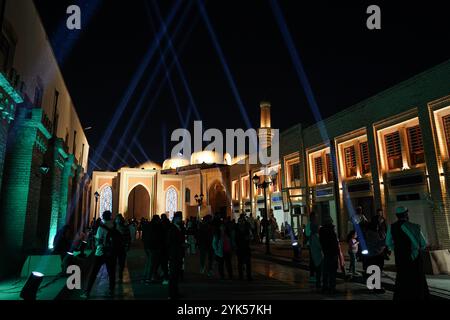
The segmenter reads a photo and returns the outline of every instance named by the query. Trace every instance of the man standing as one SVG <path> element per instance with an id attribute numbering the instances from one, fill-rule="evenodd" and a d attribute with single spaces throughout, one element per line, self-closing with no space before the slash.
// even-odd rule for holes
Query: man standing
<path id="1" fill-rule="evenodd" d="M 312 230 L 316 230 L 317 233 L 319 229 L 319 225 L 317 223 L 315 212 L 311 212 L 309 218 L 309 220 L 305 228 L 305 232 L 306 244 L 308 246 L 309 250 L 309 261 L 310 277 L 309 282 L 316 283 L 316 276 L 315 272 L 317 268 L 316 267 L 313 262 L 312 258 L 313 254 L 311 247 L 311 241 L 310 241 L 312 233 Z"/>
<path id="2" fill-rule="evenodd" d="M 169 263 L 169 299 L 173 300 L 181 298 L 180 297 L 178 286 L 180 275 L 182 271 L 182 266 L 184 254 L 185 235 L 182 228 L 182 212 L 175 212 L 172 222 L 168 231 L 167 239 L 167 243 Z"/>
<path id="3" fill-rule="evenodd" d="M 102 221 L 98 229 L 95 237 L 96 243 L 95 259 L 92 272 L 90 275 L 86 291 L 81 296 L 81 298 L 89 298 L 90 293 L 97 276 L 103 264 L 106 264 L 106 266 L 109 278 L 109 290 L 106 294 L 111 298 L 114 294 L 115 285 L 116 259 L 117 259 L 116 250 L 114 243 L 118 237 L 121 237 L 120 232 L 117 236 L 117 231 L 114 227 L 112 219 L 112 213 L 109 211 L 105 211 L 102 215 Z"/>
<path id="4" fill-rule="evenodd" d="M 160 265 L 163 276 L 163 285 L 168 285 L 169 274 L 168 269 L 168 249 L 167 245 L 165 245 L 166 240 L 168 236 L 168 232 L 170 228 L 170 222 L 167 216 L 165 213 L 161 215 L 161 235 L 162 243 L 165 244 L 161 246 L 160 259 Z"/>
<path id="5" fill-rule="evenodd" d="M 246 221 L 245 214 L 241 214 L 240 218 L 238 220 L 238 224 L 236 232 L 236 244 L 237 250 L 238 266 L 239 276 L 240 280 L 243 280 L 243 272 L 244 264 L 246 270 L 247 280 L 252 281 L 251 268 L 251 251 L 250 246 L 251 228 L 249 222 Z"/>
<path id="6" fill-rule="evenodd" d="M 409 222 L 408 209 L 405 207 L 398 207 L 396 210 L 397 222 L 393 223 L 388 230 L 386 239 L 386 243 L 389 248 L 394 251 L 396 268 L 397 273 L 396 278 L 394 294 L 394 300 L 420 300 L 429 299 L 429 292 L 424 270 L 422 252 L 426 246 L 426 241 L 420 229 L 420 225 Z"/>
<path id="7" fill-rule="evenodd" d="M 339 244 L 332 218 L 328 216 L 324 219 L 322 227 L 319 230 L 319 237 L 324 257 L 323 258 L 323 293 L 329 293 L 333 294 L 337 291 L 335 290 L 336 284 L 336 275 L 338 264 L 338 259 L 340 251 Z"/>
<path id="8" fill-rule="evenodd" d="M 213 264 L 213 258 L 212 241 L 213 237 L 212 220 L 212 215 L 206 215 L 201 223 L 199 228 L 198 239 L 198 245 L 200 253 L 200 266 L 201 268 L 200 273 L 204 274 L 205 272 L 208 276 L 212 276 Z"/>

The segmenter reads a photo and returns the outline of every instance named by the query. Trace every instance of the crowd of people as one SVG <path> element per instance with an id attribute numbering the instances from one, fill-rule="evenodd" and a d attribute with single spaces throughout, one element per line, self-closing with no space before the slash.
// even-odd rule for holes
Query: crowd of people
<path id="1" fill-rule="evenodd" d="M 367 271 L 369 266 L 377 266 L 382 273 L 384 268 L 385 260 L 389 260 L 392 250 L 395 254 L 396 276 L 394 295 L 394 300 L 417 299 L 426 299 L 430 297 L 424 271 L 422 254 L 426 247 L 426 242 L 419 225 L 409 222 L 408 209 L 402 206 L 396 209 L 397 222 L 388 227 L 381 209 L 377 210 L 370 220 L 365 216 L 361 207 L 357 207 L 351 220 L 353 227 L 347 237 L 349 264 L 349 277 L 360 276 L 356 271 L 357 261 L 361 261 L 364 271 L 362 275 L 366 281 L 370 275 Z M 311 212 L 309 221 L 305 229 L 305 234 L 309 248 L 310 264 L 310 281 L 316 284 L 316 288 L 321 288 L 324 293 L 336 293 L 336 275 L 339 268 L 346 277 L 346 268 L 344 256 L 332 219 L 328 216 L 323 218 L 320 226 L 314 212 Z M 379 293 L 385 293 L 384 288 L 375 288 L 370 292 Z"/>
<path id="2" fill-rule="evenodd" d="M 93 265 L 82 298 L 89 298 L 91 291 L 101 267 L 105 264 L 109 279 L 109 288 L 107 295 L 112 297 L 115 291 L 116 277 L 117 272 L 119 283 L 123 281 L 123 275 L 127 254 L 131 244 L 137 240 L 142 241 L 146 259 L 142 282 L 146 284 L 161 283 L 168 286 L 169 298 L 176 299 L 180 297 L 178 290 L 178 282 L 183 279 L 184 271 L 185 256 L 198 254 L 200 265 L 200 273 L 210 277 L 228 278 L 233 280 L 233 261 L 235 255 L 237 262 L 237 267 L 239 279 L 244 280 L 244 275 L 248 281 L 252 281 L 250 243 L 257 243 L 264 237 L 265 227 L 260 228 L 260 219 L 254 219 L 242 213 L 237 222 L 220 214 L 204 216 L 200 221 L 195 216 L 183 221 L 181 212 L 175 212 L 171 222 L 166 214 L 156 215 L 149 221 L 144 218 L 138 222 L 134 219 L 126 221 L 120 213 L 113 219 L 111 211 L 105 211 L 100 219 L 93 221 L 90 227 L 87 246 L 94 249 L 95 255 Z M 271 228 L 271 222 L 266 224 Z M 66 242 L 61 241 L 61 246 Z"/>
<path id="3" fill-rule="evenodd" d="M 149 221 L 143 217 L 139 222 L 134 219 L 126 221 L 120 213 L 113 218 L 111 211 L 104 211 L 101 218 L 92 222 L 88 234 L 80 233 L 72 242 L 70 227 L 64 226 L 55 237 L 54 253 L 61 255 L 63 262 L 68 257 L 67 253 L 81 247 L 93 249 L 95 253 L 91 271 L 82 297 L 88 298 L 101 267 L 105 264 L 109 278 L 109 297 L 114 295 L 117 272 L 119 284 L 122 280 L 128 252 L 132 243 L 137 240 L 142 241 L 146 259 L 142 282 L 146 284 L 159 283 L 169 286 L 169 299 L 179 299 L 178 282 L 183 279 L 186 255 L 198 255 L 200 268 L 199 272 L 210 278 L 215 277 L 233 279 L 233 261 L 237 260 L 238 279 L 252 281 L 251 252 L 251 244 L 260 244 L 268 232 L 270 241 L 293 232 L 288 223 L 284 224 L 280 233 L 276 220 L 271 212 L 268 220 L 241 214 L 237 221 L 221 214 L 207 215 L 201 219 L 191 217 L 184 221 L 181 212 L 175 212 L 171 222 L 166 214 L 156 215 Z M 397 273 L 394 299 L 423 299 L 429 297 L 428 288 L 423 268 L 422 253 L 426 246 L 426 242 L 420 230 L 420 226 L 409 221 L 407 208 L 399 207 L 396 211 L 398 221 L 388 227 L 381 209 L 370 220 L 365 216 L 361 207 L 357 207 L 351 220 L 353 227 L 347 237 L 349 265 L 348 270 L 348 278 L 361 275 L 356 272 L 357 261 L 362 261 L 363 270 L 374 265 L 383 270 L 385 260 L 389 260 L 390 253 L 394 250 Z M 346 263 L 333 221 L 329 216 L 322 217 L 321 225 L 315 213 L 311 211 L 308 223 L 297 236 L 297 243 L 303 236 L 305 245 L 309 250 L 310 281 L 325 293 L 335 293 L 337 269 L 346 275 Z M 372 291 L 379 293 L 385 292 L 381 287 Z M 363 271 L 363 277 L 367 278 L 370 275 Z"/>

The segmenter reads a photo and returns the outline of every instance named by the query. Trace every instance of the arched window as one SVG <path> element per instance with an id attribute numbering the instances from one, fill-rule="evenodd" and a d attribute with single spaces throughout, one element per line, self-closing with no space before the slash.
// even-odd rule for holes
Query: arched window
<path id="1" fill-rule="evenodd" d="M 102 215 L 104 211 L 111 211 L 112 213 L 112 188 L 109 186 L 107 186 L 103 188 L 100 193 L 100 216 Z"/>
<path id="2" fill-rule="evenodd" d="M 176 212 L 178 209 L 178 197 L 176 189 L 174 187 L 170 187 L 166 192 L 166 212 L 168 212 L 170 217 L 171 220 L 175 211 Z"/>

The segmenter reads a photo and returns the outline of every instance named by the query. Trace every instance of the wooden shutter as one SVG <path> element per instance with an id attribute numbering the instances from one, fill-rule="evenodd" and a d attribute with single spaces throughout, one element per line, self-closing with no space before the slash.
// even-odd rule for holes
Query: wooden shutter
<path id="1" fill-rule="evenodd" d="M 444 131 L 447 147 L 448 152 L 450 155 L 450 115 L 448 115 L 442 118 L 443 123 Z"/>
<path id="2" fill-rule="evenodd" d="M 421 129 L 419 125 L 416 126 L 407 128 L 409 148 L 411 159 L 412 164 L 424 163 L 424 150 Z"/>
<path id="3" fill-rule="evenodd" d="M 333 180 L 333 169 L 330 153 L 326 154 L 326 158 L 327 172 L 327 180 L 328 182 L 332 182 Z"/>
<path id="4" fill-rule="evenodd" d="M 368 142 L 367 141 L 362 143 L 361 142 L 360 147 L 361 161 L 363 175 L 370 172 L 370 159 L 368 146 Z"/>
<path id="5" fill-rule="evenodd" d="M 345 160 L 346 172 L 347 177 L 356 176 L 356 156 L 355 147 L 351 146 L 344 149 Z"/>
<path id="6" fill-rule="evenodd" d="M 322 157 L 317 157 L 315 158 L 314 159 L 314 170 L 316 179 L 316 183 L 321 183 L 323 180 L 323 168 Z"/>
<path id="7" fill-rule="evenodd" d="M 401 168 L 402 164 L 401 145 L 400 139 L 400 135 L 398 131 L 385 135 L 385 141 L 386 155 L 388 160 L 389 168 L 390 169 L 392 169 Z"/>
<path id="8" fill-rule="evenodd" d="M 388 158 L 390 157 L 401 156 L 401 148 L 400 135 L 398 131 L 393 133 L 385 135 L 386 153 Z"/>

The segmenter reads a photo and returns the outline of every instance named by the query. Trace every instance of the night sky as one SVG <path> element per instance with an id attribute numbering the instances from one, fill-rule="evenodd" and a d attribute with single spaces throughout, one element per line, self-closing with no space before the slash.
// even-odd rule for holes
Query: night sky
<path id="1" fill-rule="evenodd" d="M 345 1 L 316 1 L 278 0 L 307 74 L 323 117 L 329 116 L 450 58 L 448 11 L 443 1 L 395 1 L 385 2 Z M 155 36 L 151 21 L 159 30 L 161 26 L 152 5 L 146 5 L 144 0 L 121 1 L 101 0 L 70 1 L 35 0 L 53 47 L 58 56 L 65 79 L 83 126 L 93 128 L 85 132 L 92 148 L 96 148 L 132 78 Z M 259 126 L 259 102 L 266 99 L 272 102 L 272 126 L 284 130 L 297 123 L 312 124 L 314 120 L 298 77 L 268 0 L 211 0 L 204 3 L 250 120 L 255 129 Z M 197 6 L 194 0 L 184 23 L 173 41 L 179 59 L 203 123 L 208 128 L 247 128 Z M 143 117 L 166 73 L 161 71 L 148 92 L 143 88 L 160 59 L 158 50 L 113 134 L 109 145 L 115 148 L 127 125 L 131 125 L 133 130 L 126 140 L 127 148 L 136 129 L 145 121 L 138 138 L 150 159 L 161 163 L 170 153 L 170 134 L 174 129 L 182 127 L 170 88 L 166 82 L 148 118 Z M 68 31 L 65 27 L 66 7 L 71 4 L 79 4 L 83 15 L 93 14 L 88 24 L 84 18 L 81 32 Z M 171 79 L 185 119 L 190 103 L 177 69 L 173 68 Z M 382 12 L 382 30 L 371 31 L 366 28 L 366 8 L 372 4 L 380 5 Z M 142 94 L 145 102 L 136 122 L 130 123 L 131 114 Z M 171 36 L 178 21 L 189 5 L 185 0 L 169 29 Z M 164 20 L 175 1 L 158 1 Z M 134 144 L 130 149 L 138 161 L 145 162 L 145 157 Z M 137 161 L 127 155 L 127 163 L 133 167 Z M 166 61 L 170 65 L 174 58 L 168 50 Z M 112 153 L 107 149 L 103 155 L 107 161 Z M 120 154 L 126 154 L 123 148 L 116 148 Z M 119 160 L 114 167 L 122 166 Z M 94 3 L 100 3 L 96 11 Z"/>

